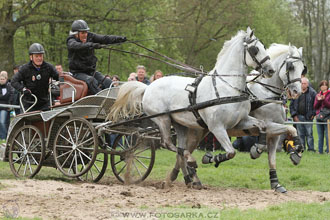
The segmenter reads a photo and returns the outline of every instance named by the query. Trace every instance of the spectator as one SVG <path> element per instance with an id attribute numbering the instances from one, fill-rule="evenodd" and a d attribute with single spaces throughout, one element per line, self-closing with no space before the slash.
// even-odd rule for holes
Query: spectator
<path id="1" fill-rule="evenodd" d="M 156 70 L 154 74 L 153 82 L 154 81 L 158 79 L 163 77 L 163 75 L 162 71 L 158 70 Z"/>
<path id="2" fill-rule="evenodd" d="M 13 76 L 12 81 L 12 86 L 17 90 L 24 93 L 24 102 L 23 104 L 25 109 L 29 108 L 35 101 L 31 94 L 34 94 L 37 98 L 37 104 L 29 111 L 44 110 L 49 110 L 49 83 L 51 78 L 58 80 L 58 74 L 54 66 L 44 61 L 44 55 L 45 51 L 42 45 L 38 43 L 33 43 L 29 49 L 30 62 L 24 65 L 19 69 L 18 73 Z"/>
<path id="3" fill-rule="evenodd" d="M 2 71 L 0 74 L 0 104 L 12 104 L 13 100 L 13 89 L 8 81 L 8 75 L 6 71 Z M 7 136 L 9 121 L 8 119 L 10 115 L 10 109 L 7 107 L 1 107 L 0 105 L 0 140 L 5 140 Z"/>
<path id="4" fill-rule="evenodd" d="M 15 89 L 13 89 L 13 103 L 11 104 L 16 105 L 20 105 L 20 100 L 19 102 L 20 96 L 21 95 L 19 91 Z M 19 70 L 20 66 L 19 65 L 15 65 L 13 68 L 13 75 L 17 74 Z M 17 115 L 21 113 L 21 110 L 17 108 L 14 109 L 15 115 Z"/>
<path id="5" fill-rule="evenodd" d="M 147 85 L 150 85 L 150 81 L 149 80 L 146 76 L 146 68 L 142 65 L 138 65 L 136 69 L 137 69 L 137 75 L 136 80 L 143 83 Z"/>
<path id="6" fill-rule="evenodd" d="M 63 69 L 61 64 L 56 64 L 55 67 L 59 75 L 61 75 L 63 73 Z"/>
<path id="7" fill-rule="evenodd" d="M 97 59 L 95 55 L 95 49 L 100 49 L 102 44 L 111 44 L 124 42 L 126 41 L 126 37 L 110 35 L 101 35 L 89 32 L 89 28 L 87 24 L 84 20 L 77 20 L 72 23 L 72 25 L 69 37 L 67 39 L 67 43 L 69 64 L 69 68 L 74 77 L 78 79 L 86 82 L 88 86 L 90 94 L 95 94 L 102 90 L 102 89 L 109 88 L 112 82 L 110 78 L 103 76 L 100 72 L 96 71 L 96 67 Z"/>
<path id="8" fill-rule="evenodd" d="M 241 137 L 237 137 L 237 138 L 233 143 L 233 147 L 239 151 L 244 152 L 250 152 L 251 147 L 257 142 L 258 137 L 254 136 L 245 136 Z"/>
<path id="9" fill-rule="evenodd" d="M 128 81 L 136 81 L 137 74 L 135 72 L 133 72 L 131 73 L 130 74 L 128 78 Z"/>
<path id="10" fill-rule="evenodd" d="M 119 83 L 117 83 L 121 80 L 120 79 L 118 75 L 114 75 L 112 78 L 112 82 L 113 82 L 112 86 L 115 87 L 119 86 Z"/>
<path id="11" fill-rule="evenodd" d="M 316 114 L 319 114 L 321 109 L 326 108 L 330 109 L 330 98 L 329 85 L 327 81 L 326 80 L 322 80 L 319 85 L 320 91 L 316 96 L 315 98 L 314 105 L 314 109 L 316 110 Z M 317 124 L 318 140 L 318 151 L 321 155 L 323 152 L 324 138 L 325 136 L 326 142 L 326 153 L 329 153 L 329 146 L 327 134 L 328 134 L 327 125 L 325 124 Z"/>
<path id="12" fill-rule="evenodd" d="M 309 86 L 309 80 L 304 76 L 301 80 L 302 93 L 299 98 L 291 101 L 290 106 L 290 112 L 294 122 L 312 122 L 316 113 L 313 107 L 316 94 L 315 90 Z M 313 129 L 313 124 L 297 124 L 297 129 L 300 140 L 305 149 L 307 148 L 305 143 L 307 138 L 308 151 L 312 151 L 315 152 L 314 148 Z"/>

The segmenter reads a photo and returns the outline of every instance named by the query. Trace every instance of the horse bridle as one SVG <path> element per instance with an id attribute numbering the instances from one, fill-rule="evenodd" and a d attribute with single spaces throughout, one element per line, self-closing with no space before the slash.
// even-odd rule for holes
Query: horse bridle
<path id="1" fill-rule="evenodd" d="M 303 59 L 299 57 L 293 56 L 287 56 L 286 58 L 281 65 L 278 71 L 279 74 L 281 70 L 286 63 L 286 74 L 288 82 L 284 87 L 284 89 L 274 86 L 259 82 L 260 81 L 251 80 L 261 85 L 265 88 L 270 91 L 276 95 L 281 96 L 281 93 L 279 93 L 271 89 L 276 89 L 282 91 L 283 91 L 291 84 L 295 82 L 300 81 L 301 83 L 301 78 L 295 78 L 292 80 L 290 80 L 290 74 L 289 76 L 290 71 L 293 71 L 294 69 L 293 63 L 296 62 L 301 61 L 304 63 Z M 304 68 L 303 73 L 305 73 L 307 72 L 307 68 L 304 64 Z M 291 59 L 295 59 L 295 61 L 289 61 L 287 60 L 291 58 Z"/>
<path id="2" fill-rule="evenodd" d="M 293 63 L 295 62 L 302 61 L 304 63 L 303 59 L 299 57 L 293 56 L 288 56 L 283 62 L 281 65 L 279 69 L 279 73 L 284 65 L 286 64 L 286 70 L 287 84 L 283 87 L 286 88 L 291 84 L 295 82 L 301 82 L 301 77 L 292 79 L 291 81 L 289 72 L 294 70 L 294 68 Z M 304 68 L 303 73 L 305 73 L 307 72 L 307 68 L 304 64 Z M 288 61 L 288 59 L 295 59 L 295 61 Z"/>
<path id="3" fill-rule="evenodd" d="M 257 70 L 262 69 L 262 64 L 266 62 L 268 60 L 270 60 L 270 58 L 267 54 L 266 58 L 265 56 L 260 62 L 256 57 L 259 52 L 259 48 L 256 45 L 260 40 L 256 38 L 252 39 L 249 39 L 245 38 L 244 41 L 243 46 L 244 44 L 244 62 L 246 66 L 246 51 L 247 51 L 252 59 L 257 65 L 258 66 L 254 69 Z M 254 45 L 251 46 L 247 46 L 252 43 L 255 42 Z"/>

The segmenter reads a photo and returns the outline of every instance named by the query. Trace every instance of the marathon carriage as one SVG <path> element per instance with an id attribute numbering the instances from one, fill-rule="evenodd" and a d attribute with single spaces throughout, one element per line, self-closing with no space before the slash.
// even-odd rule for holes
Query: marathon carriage
<path id="1" fill-rule="evenodd" d="M 132 182 L 139 182 L 145 179 L 151 171 L 155 160 L 155 145 L 146 139 L 160 139 L 158 130 L 151 121 L 145 120 L 141 121 L 137 120 L 133 122 L 107 128 L 105 121 L 110 109 L 116 98 L 118 87 L 111 87 L 94 95 L 86 96 L 88 89 L 85 82 L 78 80 L 67 74 L 62 74 L 60 78 L 60 105 L 51 106 L 51 110 L 42 112 L 43 111 L 28 112 L 19 115 L 13 119 L 10 125 L 8 134 L 4 160 L 9 162 L 10 168 L 16 177 L 33 177 L 38 173 L 42 166 L 54 167 L 61 171 L 65 176 L 96 181 L 100 180 L 106 171 L 110 153 L 110 162 L 114 175 L 121 181 L 128 180 Z"/>

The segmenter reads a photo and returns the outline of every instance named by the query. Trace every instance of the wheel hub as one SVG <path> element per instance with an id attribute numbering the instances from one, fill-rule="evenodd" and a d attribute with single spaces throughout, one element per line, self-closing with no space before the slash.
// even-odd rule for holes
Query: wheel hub
<path id="1" fill-rule="evenodd" d="M 24 155 L 27 155 L 28 151 L 27 153 L 27 149 L 26 148 L 23 152 Z"/>
<path id="2" fill-rule="evenodd" d="M 72 149 L 75 150 L 76 150 L 77 146 L 76 144 L 73 144 Z"/>

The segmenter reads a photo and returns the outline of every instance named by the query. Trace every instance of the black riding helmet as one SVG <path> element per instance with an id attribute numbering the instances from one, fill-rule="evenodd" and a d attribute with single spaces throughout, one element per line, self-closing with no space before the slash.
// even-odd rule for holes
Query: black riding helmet
<path id="1" fill-rule="evenodd" d="M 29 48 L 29 55 L 34 54 L 44 54 L 45 52 L 45 51 L 42 45 L 38 43 L 33 43 Z"/>
<path id="2" fill-rule="evenodd" d="M 87 23 L 83 20 L 75 20 L 72 24 L 71 31 L 74 32 L 84 31 L 88 31 L 90 30 Z"/>

